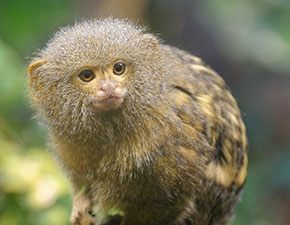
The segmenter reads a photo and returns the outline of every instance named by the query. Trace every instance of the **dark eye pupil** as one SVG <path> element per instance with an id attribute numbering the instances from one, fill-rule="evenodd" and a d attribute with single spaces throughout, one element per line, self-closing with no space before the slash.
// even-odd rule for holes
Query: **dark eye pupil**
<path id="1" fill-rule="evenodd" d="M 123 64 L 121 63 L 119 63 L 115 65 L 115 69 L 117 72 L 121 72 L 123 69 Z"/>
<path id="2" fill-rule="evenodd" d="M 83 76 L 88 79 L 92 76 L 92 72 L 88 70 L 84 72 Z"/>

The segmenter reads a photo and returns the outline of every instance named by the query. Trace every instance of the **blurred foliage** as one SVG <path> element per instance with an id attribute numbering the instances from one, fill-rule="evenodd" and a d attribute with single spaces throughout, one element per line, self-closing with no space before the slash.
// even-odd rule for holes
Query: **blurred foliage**
<path id="1" fill-rule="evenodd" d="M 290 57 L 290 33 L 288 28 L 290 19 L 290 1 L 286 0 L 260 0 L 256 1 L 246 0 L 235 2 L 236 1 L 220 0 L 215 0 L 211 1 L 207 1 L 205 5 L 207 13 L 212 19 L 213 23 L 207 24 L 218 33 L 218 37 L 229 46 L 224 50 L 232 57 L 237 57 L 245 60 L 253 60 L 257 63 L 261 63 L 265 67 L 272 70 L 283 71 L 289 71 L 290 67 L 289 59 Z"/>
<path id="2" fill-rule="evenodd" d="M 65 178 L 61 174 L 59 169 L 45 149 L 44 141 L 45 133 L 37 124 L 35 120 L 32 120 L 33 115 L 30 109 L 29 104 L 26 75 L 27 60 L 25 57 L 30 54 L 43 44 L 57 26 L 63 25 L 70 21 L 66 18 L 72 17 L 72 7 L 68 1 L 59 1 L 0 1 L 0 225 L 14 225 L 18 224 L 25 225 L 61 225 L 68 224 L 68 220 L 71 207 L 71 199 L 68 193 L 68 185 Z"/>
<path id="3" fill-rule="evenodd" d="M 176 45 L 202 57 L 224 77 L 240 104 L 248 130 L 250 145 L 249 173 L 242 201 L 238 206 L 234 225 L 290 225 L 290 219 L 290 76 L 290 0 L 243 0 L 239 1 L 221 0 L 202 1 L 198 0 L 146 0 L 142 0 L 145 18 L 140 18 L 155 32 L 168 43 Z M 97 4 L 90 5 L 95 1 L 80 1 L 60 0 L 42 1 L 32 0 L 20 1 L 0 0 L 0 225 L 67 225 L 71 206 L 71 197 L 69 196 L 68 183 L 45 147 L 45 129 L 38 125 L 29 106 L 26 72 L 29 57 L 39 48 L 43 47 L 48 38 L 61 26 L 70 24 L 84 16 L 79 8 L 96 10 Z"/>
<path id="4" fill-rule="evenodd" d="M 49 155 L 45 152 L 43 148 L 30 148 L 26 149 L 17 143 L 8 141 L 4 139 L 0 139 L 0 163 L 0 176 L 1 174 L 0 185 L 1 192 L 0 199 L 0 224 L 11 225 L 17 224 L 30 225 L 46 225 L 57 224 L 55 225 L 67 224 L 70 208 L 68 195 L 67 184 Z"/>

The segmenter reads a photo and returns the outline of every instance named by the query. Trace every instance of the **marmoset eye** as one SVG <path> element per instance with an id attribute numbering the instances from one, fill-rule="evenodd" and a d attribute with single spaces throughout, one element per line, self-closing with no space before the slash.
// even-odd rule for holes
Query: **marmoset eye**
<path id="1" fill-rule="evenodd" d="M 120 62 L 119 62 L 115 64 L 113 68 L 113 73 L 116 75 L 121 75 L 125 73 L 126 71 L 126 65 L 124 63 Z"/>
<path id="2" fill-rule="evenodd" d="M 78 76 L 81 80 L 85 82 L 89 82 L 95 78 L 95 75 L 93 71 L 89 70 L 83 70 Z"/>

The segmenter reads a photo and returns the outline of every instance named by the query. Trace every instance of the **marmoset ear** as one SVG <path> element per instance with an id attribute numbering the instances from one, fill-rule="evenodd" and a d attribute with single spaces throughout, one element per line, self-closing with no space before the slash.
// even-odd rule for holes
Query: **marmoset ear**
<path id="1" fill-rule="evenodd" d="M 31 95 L 34 102 L 38 102 L 37 100 L 36 93 L 40 87 L 41 86 L 39 82 L 38 76 L 38 72 L 37 69 L 38 69 L 42 66 L 48 62 L 45 60 L 38 60 L 33 62 L 28 66 L 28 70 L 27 71 L 29 75 L 29 83 L 31 90 Z"/>
<path id="2" fill-rule="evenodd" d="M 28 67 L 28 71 L 27 69 L 29 76 L 30 74 L 30 78 L 32 76 L 35 70 L 44 64 L 48 62 L 45 60 L 39 60 L 34 62 L 32 62 Z"/>
<path id="3" fill-rule="evenodd" d="M 153 50 L 156 50 L 158 47 L 158 41 L 157 37 L 153 36 L 155 35 L 148 34 L 144 34 L 143 37 L 143 41 L 145 48 L 149 48 Z"/>
<path id="4" fill-rule="evenodd" d="M 36 70 L 40 68 L 43 65 L 47 63 L 47 61 L 45 60 L 39 60 L 32 62 L 28 67 L 28 71 L 27 69 L 29 76 L 29 80 L 31 88 L 35 82 L 36 78 L 37 78 L 37 74 Z"/>

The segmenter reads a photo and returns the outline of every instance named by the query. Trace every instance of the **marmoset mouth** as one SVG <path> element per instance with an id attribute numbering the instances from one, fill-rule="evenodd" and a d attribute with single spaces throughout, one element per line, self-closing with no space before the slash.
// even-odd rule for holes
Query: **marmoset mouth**
<path id="1" fill-rule="evenodd" d="M 101 104 L 109 104 L 120 103 L 118 102 L 122 103 L 123 101 L 123 97 L 117 97 L 112 95 L 98 102 Z"/>
<path id="2" fill-rule="evenodd" d="M 124 97 L 119 97 L 112 95 L 109 96 L 105 98 L 100 100 L 98 99 L 91 99 L 91 101 L 90 102 L 94 109 L 98 110 L 99 111 L 108 111 L 116 109 L 120 107 L 124 100 Z"/>

